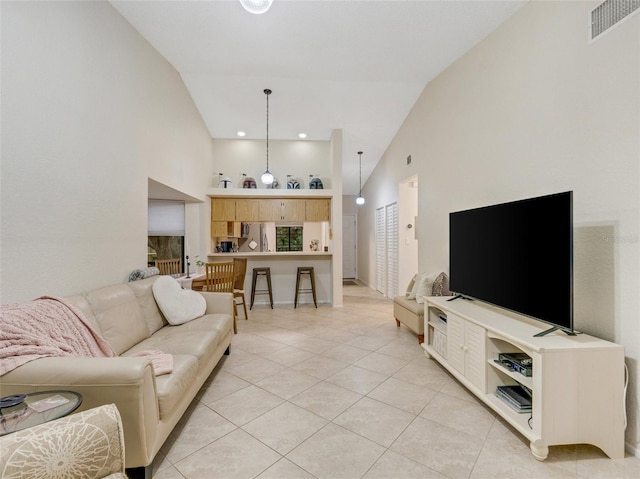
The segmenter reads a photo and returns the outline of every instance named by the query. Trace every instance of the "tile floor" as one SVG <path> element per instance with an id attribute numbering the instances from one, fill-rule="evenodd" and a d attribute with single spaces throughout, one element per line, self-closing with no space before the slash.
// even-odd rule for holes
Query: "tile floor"
<path id="1" fill-rule="evenodd" d="M 552 447 L 546 462 L 535 461 L 525 440 L 480 403 L 435 362 L 425 357 L 415 335 L 404 327 L 397 328 L 392 316 L 392 303 L 365 286 L 345 286 L 343 308 L 303 306 L 293 311 L 292 306 L 273 309 L 255 305 L 248 321 L 239 319 L 239 334 L 234 336 L 230 356 L 224 357 L 161 450 L 154 463 L 154 479 L 257 478 L 261 479 L 360 478 L 421 478 L 483 479 L 488 478 L 640 478 L 640 459 L 631 456 L 619 461 L 609 460 L 597 447 L 585 446 Z"/>

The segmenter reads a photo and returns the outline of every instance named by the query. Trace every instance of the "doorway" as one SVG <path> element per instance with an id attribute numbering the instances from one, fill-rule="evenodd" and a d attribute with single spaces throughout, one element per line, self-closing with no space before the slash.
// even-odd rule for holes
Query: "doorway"
<path id="1" fill-rule="evenodd" d="M 399 194 L 398 198 L 399 208 L 398 214 L 399 218 L 399 241 L 400 245 L 398 253 L 398 279 L 400 287 L 404 288 L 418 271 L 418 227 L 417 223 L 418 215 L 418 177 L 415 175 L 402 181 L 399 185 Z"/>
<path id="2" fill-rule="evenodd" d="M 343 217 L 343 241 L 342 245 L 343 249 L 343 271 L 342 273 L 343 279 L 356 279 L 357 271 L 357 240 L 356 236 L 357 232 L 357 216 L 353 214 L 345 214 Z"/>

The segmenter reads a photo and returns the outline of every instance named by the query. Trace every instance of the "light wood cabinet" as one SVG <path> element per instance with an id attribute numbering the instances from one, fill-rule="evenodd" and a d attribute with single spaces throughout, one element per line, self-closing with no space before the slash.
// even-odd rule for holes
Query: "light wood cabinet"
<path id="1" fill-rule="evenodd" d="M 260 221 L 285 221 L 300 222 L 305 221 L 305 200 L 297 199 L 263 199 L 258 201 L 260 202 Z"/>
<path id="2" fill-rule="evenodd" d="M 283 217 L 283 221 L 297 221 L 295 222 L 305 221 L 305 200 L 295 199 L 286 199 L 282 200 L 284 208 Z"/>
<path id="3" fill-rule="evenodd" d="M 236 199 L 220 198 L 212 198 L 211 203 L 211 221 L 236 221 Z"/>
<path id="4" fill-rule="evenodd" d="M 547 324 L 476 301 L 471 302 L 462 300 L 450 301 L 446 298 L 428 297 L 425 304 L 425 355 L 436 360 L 470 391 L 530 441 L 530 449 L 535 458 L 542 461 L 547 457 L 550 445 L 592 443 L 613 459 L 624 458 L 624 350 L 622 346 L 587 335 L 567 336 L 560 332 L 540 337 L 533 336 L 548 328 Z M 515 410 L 504 400 L 496 396 L 497 387 L 520 385 L 531 391 L 531 411 L 523 414 Z M 531 377 L 505 367 L 500 362 L 500 353 L 524 353 L 531 358 Z"/>
<path id="5" fill-rule="evenodd" d="M 314 222 L 325 221 L 330 221 L 330 209 L 331 203 L 330 199 L 305 199 L 305 217 L 306 221 Z"/>
<path id="6" fill-rule="evenodd" d="M 228 232 L 227 227 L 227 221 L 211 221 L 211 238 L 222 237 L 226 237 Z"/>
<path id="7" fill-rule="evenodd" d="M 219 221 L 211 221 L 211 237 L 213 238 L 222 237 L 237 238 L 241 236 L 241 222 Z"/>
<path id="8" fill-rule="evenodd" d="M 212 234 L 222 232 L 225 228 L 221 224 L 213 225 L 213 223 L 224 222 L 268 222 L 272 221 L 313 222 L 330 221 L 331 211 L 331 198 L 307 199 L 275 198 L 225 198 L 213 197 L 211 203 L 212 237 L 219 236 L 240 236 L 233 234 Z"/>
<path id="9" fill-rule="evenodd" d="M 280 221 L 282 214 L 282 207 L 281 200 L 277 199 L 263 199 L 259 201 L 259 213 L 261 221 Z"/>
<path id="10" fill-rule="evenodd" d="M 254 222 L 261 221 L 260 214 L 260 204 L 261 200 L 255 199 L 235 199 L 235 221 Z"/>

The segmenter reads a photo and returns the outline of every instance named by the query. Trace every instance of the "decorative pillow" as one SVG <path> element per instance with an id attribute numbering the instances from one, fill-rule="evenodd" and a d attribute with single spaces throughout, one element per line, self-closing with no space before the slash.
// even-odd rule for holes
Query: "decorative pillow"
<path id="1" fill-rule="evenodd" d="M 418 274 L 416 274 L 410 281 L 406 289 L 405 297 L 409 297 L 414 288 Z"/>
<path id="2" fill-rule="evenodd" d="M 407 299 L 416 299 L 417 292 L 419 284 L 421 280 L 426 274 L 427 273 L 419 273 L 414 276 L 413 280 L 413 284 L 411 289 L 408 293 L 407 295 Z"/>
<path id="3" fill-rule="evenodd" d="M 131 282 L 147 278 L 155 275 L 159 275 L 160 271 L 157 267 L 147 267 L 149 268 L 138 269 L 134 270 L 129 276 L 129 282 Z"/>
<path id="4" fill-rule="evenodd" d="M 160 309 L 170 324 L 175 325 L 182 324 L 201 316 L 206 312 L 206 301 L 202 295 L 192 290 L 183 290 L 177 280 L 170 276 L 166 275 L 158 278 L 152 286 L 154 297 Z"/>
<path id="5" fill-rule="evenodd" d="M 424 275 L 421 279 L 416 294 L 416 300 L 418 304 L 424 304 L 424 296 L 432 296 L 432 288 L 434 281 L 438 275 L 437 273 L 433 273 L 428 275 Z"/>
<path id="6" fill-rule="evenodd" d="M 448 296 L 451 294 L 449 288 L 448 276 L 443 272 L 441 272 L 434 281 L 432 288 L 432 296 Z"/>

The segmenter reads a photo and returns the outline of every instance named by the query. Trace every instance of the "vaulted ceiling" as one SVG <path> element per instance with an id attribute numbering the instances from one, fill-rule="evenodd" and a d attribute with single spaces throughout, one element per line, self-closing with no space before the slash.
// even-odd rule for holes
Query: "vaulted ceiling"
<path id="1" fill-rule="evenodd" d="M 264 139 L 266 134 L 266 98 L 262 90 L 271 88 L 269 132 L 271 139 L 298 139 L 298 133 L 305 132 L 308 140 L 328 140 L 333 129 L 343 129 L 343 194 L 358 194 L 358 151 L 362 150 L 363 184 L 376 165 L 424 88 L 431 80 L 513 14 L 527 0 L 444 0 L 339 1 L 275 0 L 267 14 L 254 15 L 244 10 L 237 0 L 167 1 L 163 0 L 129 1 L 112 0 L 112 4 L 150 44 L 172 64 L 181 75 L 212 136 L 216 138 L 237 138 L 237 131 L 246 131 L 246 138 Z"/>

